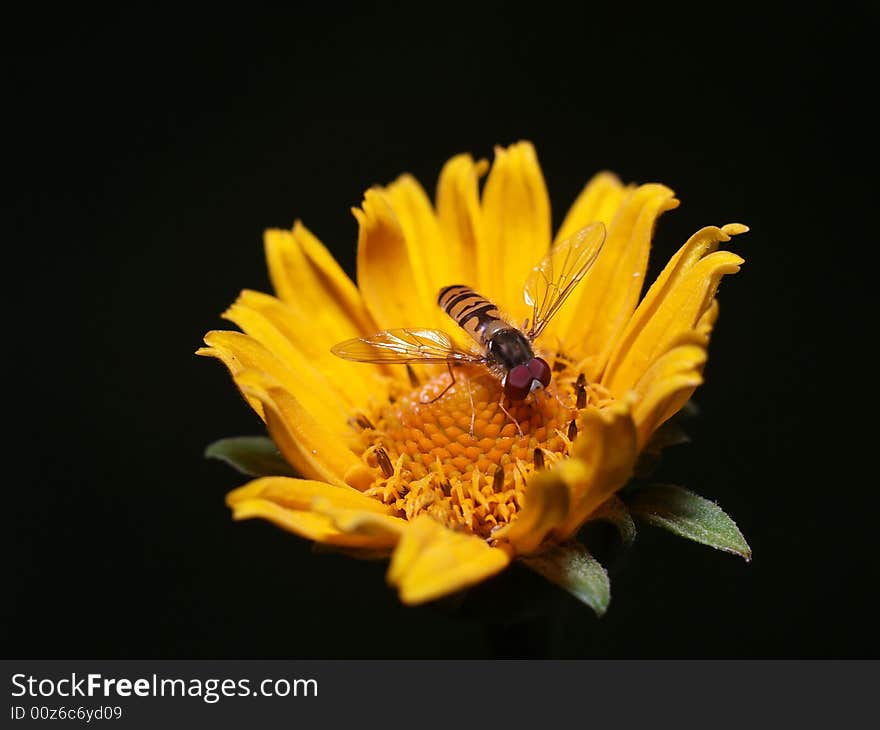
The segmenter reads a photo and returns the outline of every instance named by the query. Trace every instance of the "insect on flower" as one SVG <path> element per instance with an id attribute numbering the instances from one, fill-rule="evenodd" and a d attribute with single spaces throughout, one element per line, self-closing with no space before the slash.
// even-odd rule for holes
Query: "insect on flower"
<path id="1" fill-rule="evenodd" d="M 455 383 L 453 365 L 483 365 L 502 381 L 502 397 L 512 402 L 525 400 L 529 394 L 550 384 L 552 368 L 544 359 L 535 355 L 533 344 L 593 264 L 602 248 L 605 237 L 605 226 L 600 221 L 587 226 L 557 244 L 532 270 L 524 286 L 523 294 L 526 304 L 532 308 L 531 325 L 527 319 L 519 329 L 504 318 L 496 305 L 468 286 L 457 284 L 443 287 L 438 294 L 438 304 L 480 347 L 479 353 L 470 352 L 457 346 L 450 335 L 440 329 L 406 328 L 385 330 L 367 338 L 354 338 L 335 345 L 330 350 L 343 359 L 360 362 L 395 364 L 447 364 L 451 378 L 450 382 L 429 404 L 442 397 Z M 498 406 L 515 422 L 502 403 Z"/>
<path id="2" fill-rule="evenodd" d="M 197 353 L 221 360 L 272 438 L 244 448 L 240 439 L 222 440 L 210 451 L 257 478 L 228 494 L 235 519 L 263 518 L 305 539 L 365 557 L 389 556 L 387 579 L 407 605 L 422 604 L 484 581 L 519 560 L 602 614 L 611 598 L 607 573 L 578 537 L 585 523 L 611 519 L 631 541 L 634 517 L 749 559 L 751 551 L 735 524 L 715 504 L 681 488 L 632 479 L 642 453 L 654 453 L 661 427 L 681 409 L 702 382 L 709 341 L 718 315 L 717 288 L 722 277 L 738 272 L 743 258 L 718 246 L 749 229 L 738 223 L 701 228 L 678 249 L 646 292 L 642 292 L 656 220 L 679 204 L 672 189 L 658 183 L 625 184 L 609 171 L 595 175 L 576 198 L 554 238 L 547 190 L 533 145 L 520 142 L 496 149 L 493 163 L 458 154 L 441 169 L 434 203 L 411 175 L 369 189 L 353 212 L 358 224 L 357 287 L 316 237 L 298 221 L 291 230 L 267 230 L 266 255 L 277 298 L 246 289 L 223 315 L 243 331 L 211 330 Z M 264 458 L 279 451 L 289 468 Z"/>

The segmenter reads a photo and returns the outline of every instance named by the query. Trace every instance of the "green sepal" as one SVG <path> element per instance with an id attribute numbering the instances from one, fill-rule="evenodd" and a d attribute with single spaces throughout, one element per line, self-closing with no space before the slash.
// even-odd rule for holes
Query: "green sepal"
<path id="1" fill-rule="evenodd" d="M 667 448 L 689 443 L 690 439 L 678 422 L 678 417 L 666 422 L 655 431 L 643 448 L 638 457 L 634 470 L 634 476 L 638 479 L 648 479 L 659 466 L 663 452 Z"/>
<path id="2" fill-rule="evenodd" d="M 697 418 L 701 412 L 701 407 L 692 399 L 686 402 L 678 412 L 677 416 L 687 419 Z"/>
<path id="3" fill-rule="evenodd" d="M 220 439 L 207 447 L 204 453 L 205 457 L 222 460 L 243 474 L 254 477 L 271 476 L 298 476 L 283 458 L 272 440 L 264 436 L 244 436 Z"/>
<path id="4" fill-rule="evenodd" d="M 678 535 L 723 551 L 738 555 L 751 562 L 752 552 L 744 537 L 733 520 L 716 504 L 677 485 L 653 484 L 641 488 L 626 498 L 627 505 L 634 516 L 650 524 L 662 527 Z"/>
<path id="5" fill-rule="evenodd" d="M 610 600 L 610 582 L 606 570 L 580 542 L 572 541 L 533 556 L 521 559 L 525 564 L 548 580 L 564 589 L 591 608 L 601 617 L 607 610 Z"/>
<path id="6" fill-rule="evenodd" d="M 652 453 L 659 454 L 665 449 L 670 447 L 690 443 L 691 439 L 676 420 L 670 420 L 659 427 L 652 435 L 642 450 Z"/>
<path id="7" fill-rule="evenodd" d="M 615 495 L 607 500 L 588 518 L 587 522 L 602 521 L 610 523 L 616 528 L 624 547 L 630 547 L 636 538 L 636 528 L 629 510 L 624 502 Z"/>

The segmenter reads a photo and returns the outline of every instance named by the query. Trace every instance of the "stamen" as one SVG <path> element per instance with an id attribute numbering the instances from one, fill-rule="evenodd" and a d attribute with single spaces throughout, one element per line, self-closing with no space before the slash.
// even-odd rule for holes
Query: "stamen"
<path id="1" fill-rule="evenodd" d="M 569 441 L 573 442 L 577 436 L 578 432 L 578 428 L 577 425 L 576 420 L 573 419 L 570 423 L 568 429 L 567 436 Z"/>
<path id="2" fill-rule="evenodd" d="M 535 447 L 533 454 L 533 458 L 535 470 L 542 470 L 545 466 L 544 455 L 543 450 L 539 447 Z"/>
<path id="3" fill-rule="evenodd" d="M 576 408 L 579 410 L 585 408 L 587 403 L 587 392 L 585 387 L 583 383 L 581 383 L 579 378 L 576 389 Z"/>
<path id="4" fill-rule="evenodd" d="M 388 478 L 392 477 L 394 473 L 394 469 L 391 461 L 387 453 L 384 448 L 378 447 L 375 451 L 377 461 L 385 477 Z"/>
<path id="5" fill-rule="evenodd" d="M 557 352 L 554 361 L 552 368 L 554 372 L 563 372 L 572 366 L 572 360 L 564 352 Z"/>
<path id="6" fill-rule="evenodd" d="M 400 383 L 395 405 L 380 404 L 376 409 L 352 414 L 352 424 L 364 427 L 353 448 L 359 448 L 366 463 L 376 468 L 374 482 L 363 493 L 386 504 L 393 514 L 410 519 L 425 513 L 449 527 L 487 538 L 495 527 L 512 523 L 523 506 L 524 491 L 531 475 L 537 470 L 548 469 L 567 454 L 570 445 L 565 435 L 575 411 L 576 394 L 572 388 L 557 388 L 557 383 L 572 383 L 577 373 L 567 370 L 558 375 L 541 396 L 537 391 L 522 401 L 507 402 L 500 380 L 486 368 L 466 367 L 454 371 L 455 381 L 445 373 L 431 378 L 409 392 L 406 378 Z M 427 407 L 423 401 L 435 398 L 441 391 L 446 393 Z"/>
<path id="7" fill-rule="evenodd" d="M 500 465 L 496 467 L 493 477 L 492 489 L 494 493 L 499 493 L 502 491 L 504 479 L 504 467 Z"/>

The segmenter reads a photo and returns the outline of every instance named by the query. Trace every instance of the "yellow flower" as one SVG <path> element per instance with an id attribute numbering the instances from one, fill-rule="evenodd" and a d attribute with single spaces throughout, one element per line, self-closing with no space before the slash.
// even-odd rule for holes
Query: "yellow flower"
<path id="1" fill-rule="evenodd" d="M 269 230 L 264 240 L 275 297 L 245 290 L 224 315 L 244 332 L 210 331 L 199 353 L 220 359 L 290 465 L 305 478 L 270 476 L 257 479 L 227 496 L 236 519 L 261 517 L 307 539 L 360 553 L 390 555 L 388 579 L 409 605 L 430 600 L 486 579 L 520 556 L 539 563 L 575 535 L 630 479 L 638 455 L 657 428 L 682 408 L 700 382 L 709 336 L 719 311 L 715 295 L 721 277 L 738 271 L 743 259 L 717 246 L 748 228 L 738 224 L 702 228 L 681 247 L 642 298 L 652 233 L 659 215 L 678 206 L 672 190 L 660 184 L 624 185 L 610 172 L 596 175 L 576 199 L 555 238 L 559 241 L 595 221 L 606 226 L 605 244 L 590 271 L 535 344 L 554 370 L 550 387 L 502 410 L 500 381 L 482 366 L 457 367 L 454 386 L 434 400 L 451 382 L 446 367 L 352 363 L 334 356 L 329 349 L 340 341 L 400 327 L 443 328 L 462 346 L 467 339 L 436 304 L 438 291 L 449 284 L 467 284 L 501 307 L 514 324 L 531 315 L 522 298 L 524 281 L 552 244 L 549 198 L 533 146 L 524 141 L 495 151 L 494 165 L 461 154 L 448 161 L 440 174 L 434 206 L 416 180 L 405 174 L 389 186 L 370 188 L 354 213 L 359 226 L 356 288 L 319 240 L 298 221 L 291 230 Z M 478 180 L 489 171 L 481 195 Z"/>

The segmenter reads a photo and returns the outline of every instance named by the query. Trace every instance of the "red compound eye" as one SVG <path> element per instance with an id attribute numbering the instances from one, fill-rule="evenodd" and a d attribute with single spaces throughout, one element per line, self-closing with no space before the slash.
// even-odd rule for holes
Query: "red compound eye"
<path id="1" fill-rule="evenodd" d="M 506 396 L 512 401 L 519 401 L 524 399 L 529 394 L 534 376 L 527 365 L 518 365 L 510 370 L 507 375 L 504 382 L 504 391 Z"/>
<path id="2" fill-rule="evenodd" d="M 540 382 L 545 388 L 549 385 L 551 378 L 551 369 L 548 363 L 541 358 L 537 357 L 531 359 L 527 365 L 529 371 L 532 377 Z"/>

